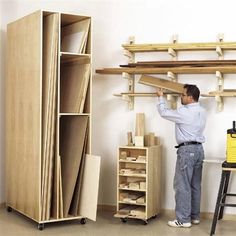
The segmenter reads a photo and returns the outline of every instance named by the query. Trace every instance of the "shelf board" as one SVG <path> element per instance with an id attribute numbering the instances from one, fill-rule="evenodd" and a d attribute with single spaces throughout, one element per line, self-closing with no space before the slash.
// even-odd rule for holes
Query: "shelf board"
<path id="1" fill-rule="evenodd" d="M 200 96 L 205 97 L 213 97 L 217 96 L 224 97 L 236 97 L 236 90 L 230 90 L 232 89 L 226 90 L 228 89 L 221 91 L 223 92 L 217 91 L 213 91 L 208 93 L 210 94 L 203 94 Z"/>
<path id="2" fill-rule="evenodd" d="M 133 163 L 144 164 L 148 163 L 145 161 L 133 161 L 123 160 L 119 160 L 120 163 Z"/>
<path id="3" fill-rule="evenodd" d="M 150 147 L 155 147 L 153 146 L 143 146 L 145 147 L 137 146 L 121 146 L 118 148 L 123 149 L 142 149 L 146 150 Z M 160 145 L 156 145 L 154 146 L 158 146 Z"/>
<path id="4" fill-rule="evenodd" d="M 169 43 L 149 44 L 123 44 L 122 47 L 127 50 L 131 52 L 147 52 L 164 51 L 168 52 L 168 49 L 171 48 L 174 50 L 181 51 L 203 51 L 216 50 L 216 47 L 219 47 L 224 50 L 235 50 L 236 48 L 236 42 L 208 42 L 196 43 L 192 42 L 194 43 Z"/>
<path id="5" fill-rule="evenodd" d="M 124 204 L 135 205 L 142 206 L 146 206 L 146 203 L 141 204 L 143 203 L 136 203 L 121 201 L 117 202 L 120 204 Z"/>
<path id="6" fill-rule="evenodd" d="M 69 215 L 68 217 L 56 219 L 54 218 L 50 218 L 50 220 L 40 221 L 38 222 L 41 223 L 47 223 L 54 222 L 65 221 L 80 219 L 85 218 L 82 216 L 71 216 Z"/>
<path id="7" fill-rule="evenodd" d="M 59 113 L 60 116 L 90 116 L 90 113 Z"/>
<path id="8" fill-rule="evenodd" d="M 96 73 L 101 74 L 121 74 L 124 72 L 131 74 L 167 74 L 169 71 L 173 73 L 180 74 L 213 74 L 217 71 L 228 74 L 231 73 L 236 73 L 236 66 L 234 65 L 221 65 L 223 66 L 219 66 L 199 67 L 188 67 L 190 66 L 182 67 L 161 67 L 155 68 L 157 67 L 152 67 L 138 68 L 140 67 L 134 68 L 106 68 L 98 69 L 97 68 Z"/>
<path id="9" fill-rule="evenodd" d="M 91 54 L 81 54 L 66 52 L 60 52 L 61 58 L 61 63 L 76 63 L 85 64 L 90 63 L 91 58 Z"/>
<path id="10" fill-rule="evenodd" d="M 133 177 L 139 177 L 146 178 L 146 174 L 119 174 L 119 176 Z"/>
<path id="11" fill-rule="evenodd" d="M 146 189 L 139 189 L 125 188 L 120 188 L 119 186 L 119 190 L 123 190 L 134 191 L 142 192 L 146 192 Z"/>
<path id="12" fill-rule="evenodd" d="M 123 96 L 138 97 L 157 97 L 157 94 L 155 93 L 140 93 L 142 92 L 138 93 L 129 93 L 124 92 L 117 94 L 113 94 L 113 96 L 121 97 Z M 175 96 L 179 96 L 180 95 L 176 93 L 166 92 L 164 93 L 165 95 L 168 94 Z"/>
<path id="13" fill-rule="evenodd" d="M 130 218 L 134 219 L 147 220 L 147 219 L 148 218 L 139 216 L 135 216 L 128 214 L 122 214 L 116 213 L 114 216 L 114 217 L 119 218 Z"/>

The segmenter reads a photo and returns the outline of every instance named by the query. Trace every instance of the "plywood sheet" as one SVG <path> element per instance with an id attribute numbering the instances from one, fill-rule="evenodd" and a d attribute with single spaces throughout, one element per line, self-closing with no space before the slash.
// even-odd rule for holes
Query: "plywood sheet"
<path id="1" fill-rule="evenodd" d="M 86 19 L 81 21 L 62 27 L 62 34 L 61 51 L 66 52 L 77 53 L 81 53 L 83 52 L 83 48 L 85 47 L 89 30 L 90 24 L 90 19 Z"/>
<path id="2" fill-rule="evenodd" d="M 62 180 L 63 202 L 63 209 L 64 217 L 68 216 L 69 209 L 72 199 L 77 178 L 81 160 L 83 149 L 86 132 L 88 121 L 88 116 L 67 116 L 61 117 L 60 132 L 60 154 L 62 162 L 62 167 L 61 165 L 62 173 Z"/>
<path id="3" fill-rule="evenodd" d="M 61 97 L 60 102 L 61 112 L 77 113 L 83 108 L 79 108 L 84 105 L 82 104 L 86 95 L 89 80 L 90 64 L 82 64 L 74 63 L 72 64 L 67 64 L 62 67 L 61 72 Z"/>
<path id="4" fill-rule="evenodd" d="M 55 151 L 55 129 L 56 107 L 57 76 L 58 50 L 59 17 L 59 14 L 51 14 L 43 18 L 44 33 L 43 36 L 43 77 L 43 117 L 42 121 L 43 125 L 43 137 L 43 155 L 42 168 L 43 172 L 42 177 L 42 220 L 49 220 L 50 216 L 52 189 L 52 175 L 53 159 Z"/>
<path id="5" fill-rule="evenodd" d="M 151 76 L 146 75 L 142 75 L 139 80 L 138 82 L 143 84 L 148 85 L 155 87 L 163 88 L 174 92 L 181 93 L 183 92 L 183 87 L 184 85 L 180 83 L 170 81 L 170 80 L 163 79 Z"/>
<path id="6" fill-rule="evenodd" d="M 83 180 L 82 185 L 81 197 L 79 205 L 79 215 L 83 216 L 95 221 L 96 220 L 97 208 L 98 193 L 99 185 L 100 167 L 101 157 L 99 156 L 90 155 L 86 155 L 85 160 L 85 164 Z"/>
<path id="7" fill-rule="evenodd" d="M 84 142 L 83 152 L 82 154 L 80 166 L 79 171 L 77 178 L 76 184 L 73 195 L 72 201 L 70 207 L 69 214 L 76 216 L 78 215 L 78 209 L 79 201 L 81 193 L 82 181 L 84 171 L 84 167 L 86 151 L 87 147 L 88 133 L 88 128 L 87 126 L 86 134 Z"/>

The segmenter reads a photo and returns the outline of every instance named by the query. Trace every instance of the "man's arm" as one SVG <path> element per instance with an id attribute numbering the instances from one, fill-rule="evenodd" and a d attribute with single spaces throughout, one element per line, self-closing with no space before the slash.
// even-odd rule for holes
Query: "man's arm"
<path id="1" fill-rule="evenodd" d="M 183 118 L 180 113 L 179 110 L 175 110 L 168 108 L 166 101 L 163 96 L 163 92 L 162 89 L 157 89 L 158 102 L 157 107 L 159 113 L 162 118 L 172 121 L 176 123 L 181 123 L 181 121 Z"/>

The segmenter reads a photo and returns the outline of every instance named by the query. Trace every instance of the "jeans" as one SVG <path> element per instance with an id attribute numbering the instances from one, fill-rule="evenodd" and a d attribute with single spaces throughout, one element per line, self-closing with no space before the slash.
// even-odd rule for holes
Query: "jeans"
<path id="1" fill-rule="evenodd" d="M 195 219 L 199 219 L 200 209 L 201 191 L 202 169 L 202 164 L 204 157 L 204 151 L 202 145 L 192 145 L 182 146 L 178 148 L 177 153 L 176 169 L 175 170 L 174 185 L 176 206 L 175 210 L 176 214 L 176 219 L 182 223 L 186 223 L 190 222 Z"/>

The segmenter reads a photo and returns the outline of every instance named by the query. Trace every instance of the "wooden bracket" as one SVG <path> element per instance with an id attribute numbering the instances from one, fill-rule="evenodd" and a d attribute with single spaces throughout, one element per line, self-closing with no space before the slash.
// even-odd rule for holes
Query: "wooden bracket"
<path id="1" fill-rule="evenodd" d="M 217 86 L 217 91 L 222 92 L 223 92 L 224 88 L 224 80 L 223 75 L 220 71 L 216 71 L 216 76 L 218 81 Z M 217 111 L 220 112 L 222 111 L 224 106 L 223 97 L 219 95 L 217 95 L 216 94 L 215 99 L 217 103 Z M 224 54 L 222 48 L 219 46 L 217 46 L 216 49 L 216 53 L 218 54 L 218 58 L 219 60 L 223 60 L 224 58 Z M 221 33 L 217 35 L 217 38 L 218 42 L 223 42 L 224 38 L 224 34 Z"/>
<path id="2" fill-rule="evenodd" d="M 217 112 L 221 112 L 223 109 L 224 105 L 223 101 L 223 97 L 221 96 L 217 95 L 216 94 L 215 99 L 217 103 Z"/>
<path id="3" fill-rule="evenodd" d="M 223 92 L 224 83 L 224 79 L 222 73 L 220 71 L 216 71 L 216 76 L 218 80 L 218 84 L 217 88 L 218 86 L 217 91 Z"/>
<path id="4" fill-rule="evenodd" d="M 170 94 L 168 94 L 167 97 L 167 101 L 169 102 L 172 109 L 176 109 L 177 107 L 177 97 L 174 96 Z M 171 56 L 173 61 L 177 61 L 178 58 L 177 53 L 173 48 L 168 48 L 168 52 Z M 167 76 L 171 81 L 176 82 L 177 82 L 177 75 L 173 73 L 170 71 L 168 71 L 167 74 Z M 175 44 L 175 42 L 176 44 L 178 40 L 178 36 L 179 35 L 176 34 L 172 35 L 171 39 L 171 43 Z"/>
<path id="5" fill-rule="evenodd" d="M 123 71 L 122 76 L 123 78 L 128 80 L 128 93 L 134 93 L 134 75 L 124 72 Z M 126 101 L 128 102 L 128 106 L 129 110 L 133 110 L 134 108 L 134 97 L 131 97 L 127 95 L 122 95 L 122 98 Z"/>
<path id="6" fill-rule="evenodd" d="M 168 53 L 172 56 L 172 60 L 175 61 L 177 60 L 177 52 L 172 48 L 168 48 Z"/>
<path id="7" fill-rule="evenodd" d="M 128 57 L 128 62 L 131 63 L 135 63 L 135 53 L 131 52 L 127 50 L 124 50 L 124 55 Z M 130 36 L 128 40 L 128 44 L 129 44 L 131 45 L 135 43 L 135 38 L 134 36 Z"/>
<path id="8" fill-rule="evenodd" d="M 128 93 L 134 93 L 134 81 L 135 75 L 124 72 L 123 71 L 122 76 L 123 78 L 128 80 Z M 133 110 L 134 108 L 134 97 L 132 97 L 128 95 L 122 95 L 122 98 L 128 102 L 128 106 L 129 110 Z M 135 53 L 131 52 L 127 50 L 124 50 L 124 55 L 128 57 L 128 62 L 131 63 L 135 63 Z M 134 36 L 130 36 L 127 43 L 131 45 L 135 43 L 135 38 Z"/>
<path id="9" fill-rule="evenodd" d="M 167 74 L 167 76 L 171 81 L 176 82 L 177 82 L 177 75 L 173 73 L 170 71 L 168 71 Z"/>
<path id="10" fill-rule="evenodd" d="M 223 60 L 224 58 L 223 52 L 221 47 L 219 46 L 217 46 L 216 49 L 216 53 L 218 54 L 218 58 L 219 60 Z M 219 34 L 218 34 L 217 38 L 218 42 L 223 42 L 224 36 L 225 35 L 221 33 Z"/>

